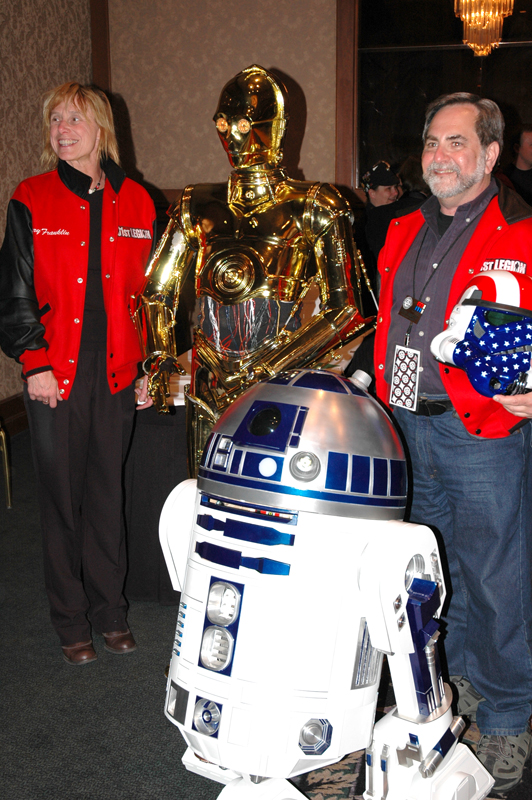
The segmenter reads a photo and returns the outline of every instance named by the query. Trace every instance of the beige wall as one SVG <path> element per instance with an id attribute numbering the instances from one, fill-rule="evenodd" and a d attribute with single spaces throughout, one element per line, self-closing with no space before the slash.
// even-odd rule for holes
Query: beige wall
<path id="1" fill-rule="evenodd" d="M 299 102 L 290 124 L 288 149 L 299 149 L 303 133 L 305 100 L 306 104 L 306 126 L 299 165 L 300 173 L 296 174 L 292 156 L 289 160 L 291 176 L 311 180 L 334 181 L 335 158 L 336 24 L 336 0 L 265 0 L 252 4 L 244 0 L 109 0 L 112 84 L 113 92 L 121 95 L 129 111 L 136 154 L 136 166 L 146 180 L 161 189 L 181 188 L 190 183 L 226 180 L 230 166 L 216 135 L 212 119 L 222 87 L 236 73 L 253 63 L 280 70 L 297 83 L 293 94 Z"/>
<path id="2" fill-rule="evenodd" d="M 23 179 L 40 171 L 39 160 L 41 149 L 41 126 L 40 99 L 45 91 L 70 79 L 87 83 L 91 78 L 90 21 L 89 0 L 0 0 L 0 133 L 0 242 L 3 238 L 7 203 L 17 184 Z M 0 400 L 18 393 L 22 390 L 19 365 L 0 352 Z"/>
<path id="3" fill-rule="evenodd" d="M 243 0 L 109 0 L 112 90 L 121 96 L 129 113 L 137 167 L 146 181 L 161 189 L 181 188 L 190 183 L 226 180 L 230 167 L 215 133 L 212 118 L 222 86 L 237 72 L 253 63 L 285 73 L 294 105 L 285 147 L 291 176 L 313 180 L 333 181 L 335 160 L 336 22 L 336 0 L 264 0 L 255 6 Z M 40 137 L 40 97 L 44 91 L 67 80 L 91 81 L 90 24 L 89 0 L 0 0 L 0 61 L 2 93 L 0 104 L 0 169 L 0 237 L 3 233 L 7 203 L 18 181 L 39 171 Z M 0 353 L 0 400 L 21 391 L 20 367 Z"/>

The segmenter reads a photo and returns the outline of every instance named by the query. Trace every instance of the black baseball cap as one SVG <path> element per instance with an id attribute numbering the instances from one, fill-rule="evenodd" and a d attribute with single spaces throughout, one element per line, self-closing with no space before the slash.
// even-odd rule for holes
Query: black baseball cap
<path id="1" fill-rule="evenodd" d="M 377 162 L 374 166 L 363 175 L 362 179 L 363 185 L 365 190 L 374 189 L 379 186 L 388 186 L 400 184 L 400 180 L 399 178 L 387 162 L 382 160 Z"/>

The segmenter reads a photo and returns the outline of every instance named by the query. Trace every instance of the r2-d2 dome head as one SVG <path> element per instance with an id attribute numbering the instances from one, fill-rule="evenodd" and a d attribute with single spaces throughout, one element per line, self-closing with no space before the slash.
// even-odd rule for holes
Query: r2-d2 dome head
<path id="1" fill-rule="evenodd" d="M 226 411 L 215 426 L 204 450 L 198 478 L 198 489 L 210 495 L 265 507 L 365 519 L 403 519 L 406 502 L 406 462 L 400 439 L 386 413 L 361 385 L 328 371 L 299 370 L 281 374 L 248 390 Z"/>
<path id="2" fill-rule="evenodd" d="M 222 91 L 216 111 L 213 118 L 221 141 L 234 168 L 245 167 L 266 163 L 275 165 L 283 159 L 281 147 L 288 117 L 286 110 L 286 88 L 273 74 L 259 66 L 253 64 L 227 83 Z"/>
<path id="3" fill-rule="evenodd" d="M 473 387 L 481 394 L 488 397 L 498 394 L 519 394 L 532 390 L 531 362 L 532 340 L 532 278 L 516 273 L 496 270 L 479 273 L 469 282 L 457 306 L 453 309 L 447 329 L 434 338 L 431 344 L 431 352 L 438 361 L 451 364 L 464 369 Z"/>

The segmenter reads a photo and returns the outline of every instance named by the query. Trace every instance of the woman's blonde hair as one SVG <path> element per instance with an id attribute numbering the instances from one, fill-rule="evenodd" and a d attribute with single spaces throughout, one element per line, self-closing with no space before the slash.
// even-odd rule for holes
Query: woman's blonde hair
<path id="1" fill-rule="evenodd" d="M 98 155 L 100 159 L 109 157 L 119 164 L 118 145 L 115 132 L 113 117 L 109 102 L 103 91 L 93 86 L 85 86 L 75 82 L 68 82 L 46 93 L 43 102 L 43 151 L 41 157 L 41 164 L 46 169 L 54 169 L 57 165 L 59 160 L 50 143 L 50 131 L 51 115 L 53 111 L 59 104 L 64 103 L 67 107 L 71 104 L 75 106 L 83 113 L 91 113 L 100 129 L 100 138 L 98 148 Z"/>

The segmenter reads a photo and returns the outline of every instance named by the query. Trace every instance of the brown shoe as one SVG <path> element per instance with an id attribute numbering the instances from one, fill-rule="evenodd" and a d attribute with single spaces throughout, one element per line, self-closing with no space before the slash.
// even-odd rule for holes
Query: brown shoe
<path id="1" fill-rule="evenodd" d="M 64 660 L 70 665 L 79 666 L 93 662 L 98 658 L 91 641 L 87 642 L 83 642 L 68 646 L 62 646 L 63 656 Z"/>
<path id="2" fill-rule="evenodd" d="M 133 652 L 137 646 L 130 630 L 129 629 L 124 632 L 115 632 L 103 633 L 105 641 L 104 647 L 108 651 L 115 654 L 127 654 Z"/>

